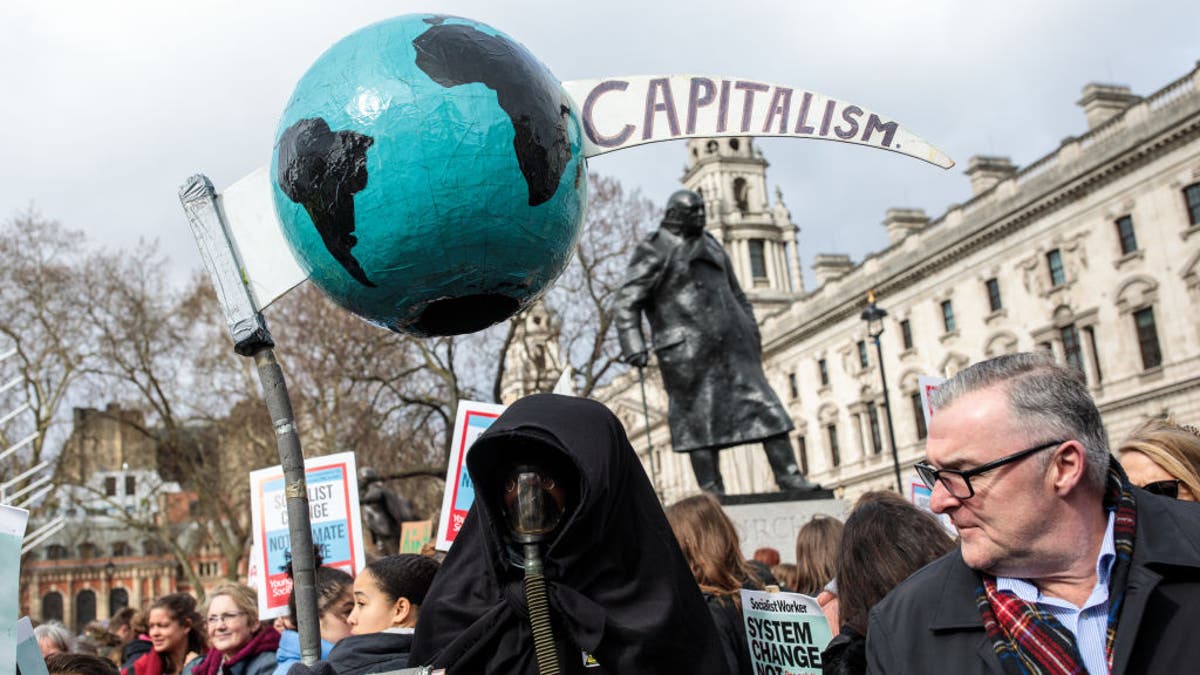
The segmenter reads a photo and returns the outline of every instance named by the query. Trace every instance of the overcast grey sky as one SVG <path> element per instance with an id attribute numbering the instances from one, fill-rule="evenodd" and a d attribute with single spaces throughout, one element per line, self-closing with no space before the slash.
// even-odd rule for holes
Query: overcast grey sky
<path id="1" fill-rule="evenodd" d="M 688 73 L 739 76 L 788 84 L 840 98 L 889 116 L 946 152 L 960 164 L 949 172 L 893 153 L 829 142 L 780 139 L 760 142 L 770 163 L 768 183 L 780 186 L 800 231 L 802 262 L 807 272 L 814 253 L 847 252 L 856 260 L 887 245 L 881 218 L 889 206 L 923 207 L 934 218 L 949 204 L 970 198 L 964 170 L 971 154 L 1007 155 L 1022 166 L 1053 150 L 1063 138 L 1085 131 L 1083 112 L 1074 105 L 1084 84 L 1095 81 L 1126 84 L 1145 95 L 1189 71 L 1200 57 L 1200 3 L 1190 0 L 1137 2 L 1105 0 L 860 2 L 617 0 L 591 3 L 545 0 L 388 2 L 372 0 L 261 2 L 222 0 L 186 3 L 173 0 L 4 0 L 0 5 L 0 147 L 4 165 L 0 189 L 0 217 L 6 219 L 30 205 L 112 249 L 126 247 L 140 237 L 160 239 L 182 278 L 201 264 L 175 195 L 181 182 L 194 172 L 207 173 L 220 190 L 269 160 L 276 124 L 296 81 L 325 48 L 360 26 L 412 11 L 456 14 L 488 23 L 524 44 L 562 80 L 633 74 Z M 661 203 L 678 184 L 686 154 L 683 141 L 626 150 L 592 159 L 589 170 L 618 178 Z"/>

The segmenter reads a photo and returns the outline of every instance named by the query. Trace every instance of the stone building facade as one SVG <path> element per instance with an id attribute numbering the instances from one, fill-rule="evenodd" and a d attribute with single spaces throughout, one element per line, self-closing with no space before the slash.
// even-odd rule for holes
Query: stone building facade
<path id="1" fill-rule="evenodd" d="M 896 486 L 890 449 L 895 442 L 906 486 L 915 478 L 910 468 L 924 453 L 917 383 L 919 375 L 949 376 L 969 363 L 1009 352 L 1044 349 L 1084 371 L 1114 442 L 1147 417 L 1169 414 L 1193 423 L 1200 419 L 1200 325 L 1193 310 L 1200 302 L 1200 71 L 1199 67 L 1145 98 L 1124 87 L 1091 84 L 1080 99 L 1087 129 L 1028 166 L 1016 167 L 1005 157 L 971 157 L 966 167 L 972 192 L 965 202 L 931 218 L 920 208 L 889 208 L 884 219 L 890 245 L 856 263 L 842 255 L 813 255 L 817 287 L 806 293 L 800 280 L 794 227 L 778 193 L 772 206 L 766 195 L 766 162 L 748 137 L 691 141 L 683 185 L 701 191 L 708 205 L 710 231 L 726 246 L 762 325 L 765 370 L 797 424 L 793 436 L 800 464 L 812 478 L 850 498 L 866 490 Z M 666 503 L 697 489 L 686 456 L 670 452 L 665 395 L 651 367 L 648 372 L 653 452 L 647 452 L 641 395 L 633 375 L 624 376 L 596 395 L 619 413 Z M 761 452 L 751 446 L 722 452 L 726 488 L 733 493 L 773 491 L 772 475 Z M 869 289 L 888 313 L 880 339 L 894 426 L 889 425 L 875 349 L 861 316 Z"/>
<path id="2" fill-rule="evenodd" d="M 59 487 L 32 516 L 30 530 L 61 515 L 65 526 L 22 558 L 20 574 L 20 611 L 37 621 L 58 620 L 77 631 L 94 619 L 104 620 L 125 606 L 145 609 L 153 600 L 166 593 L 193 591 L 175 557 L 159 538 L 130 525 L 131 519 L 146 523 L 163 532 L 170 532 L 184 549 L 195 551 L 191 564 L 206 585 L 225 576 L 225 561 L 216 548 L 206 542 L 189 513 L 195 496 L 162 476 L 153 440 L 135 429 L 143 427 L 143 413 L 110 403 L 105 409 L 75 408 L 73 430 L 63 447 Z"/>

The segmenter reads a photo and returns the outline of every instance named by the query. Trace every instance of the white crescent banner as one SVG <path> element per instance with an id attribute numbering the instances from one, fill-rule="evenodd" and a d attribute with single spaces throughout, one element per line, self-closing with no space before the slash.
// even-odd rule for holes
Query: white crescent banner
<path id="1" fill-rule="evenodd" d="M 578 80 L 561 85 L 580 113 L 584 129 L 583 152 L 585 158 L 642 144 L 676 139 L 747 135 L 822 139 L 868 146 L 904 154 L 947 169 L 955 165 L 949 157 L 895 121 L 863 107 L 800 88 L 754 80 L 693 75 L 657 75 Z M 245 322 L 308 277 L 291 254 L 275 211 L 268 168 L 263 166 L 214 197 L 209 208 L 201 198 L 193 207 L 192 226 L 202 252 L 211 249 L 221 271 L 214 279 L 247 289 L 243 296 L 223 301 L 231 328 Z"/>
<path id="2" fill-rule="evenodd" d="M 584 155 L 589 157 L 633 146 L 674 139 L 722 136 L 766 136 L 822 139 L 869 146 L 914 157 L 946 169 L 955 165 L 951 158 L 892 119 L 855 104 L 796 87 L 747 79 L 694 75 L 652 75 L 569 81 L 562 84 L 580 112 L 585 133 Z"/>

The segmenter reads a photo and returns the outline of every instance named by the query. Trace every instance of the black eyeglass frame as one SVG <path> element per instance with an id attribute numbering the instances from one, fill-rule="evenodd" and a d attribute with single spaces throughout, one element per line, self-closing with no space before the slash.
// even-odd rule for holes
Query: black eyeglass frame
<path id="1" fill-rule="evenodd" d="M 1056 440 L 1025 449 L 1018 452 L 968 470 L 944 469 L 937 469 L 924 462 L 915 463 L 914 468 L 919 476 L 929 489 L 933 490 L 939 481 L 951 495 L 957 499 L 964 500 L 974 497 L 975 493 L 970 478 L 974 477 L 1007 464 L 1013 463 L 1048 448 L 1060 446 L 1069 441 L 1065 440 Z M 964 496 L 955 494 L 950 484 L 942 480 L 942 474 L 951 474 L 961 477 L 967 489 L 968 494 Z"/>

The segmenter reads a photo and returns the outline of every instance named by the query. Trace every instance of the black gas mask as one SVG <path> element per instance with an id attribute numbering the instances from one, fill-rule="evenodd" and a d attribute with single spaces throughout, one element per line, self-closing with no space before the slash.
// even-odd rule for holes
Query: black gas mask
<path id="1" fill-rule="evenodd" d="M 557 675 L 559 666 L 544 573 L 542 548 L 575 506 L 578 478 L 577 473 L 565 458 L 555 451 L 525 448 L 506 466 L 499 503 L 507 531 L 509 553 L 524 572 L 524 589 L 539 671 L 543 675 Z"/>
<path id="2" fill-rule="evenodd" d="M 557 528 L 565 512 L 566 492 L 556 477 L 548 470 L 527 463 L 513 468 L 506 476 L 502 498 L 504 516 L 511 536 L 515 542 L 522 544 L 539 544 Z"/>

